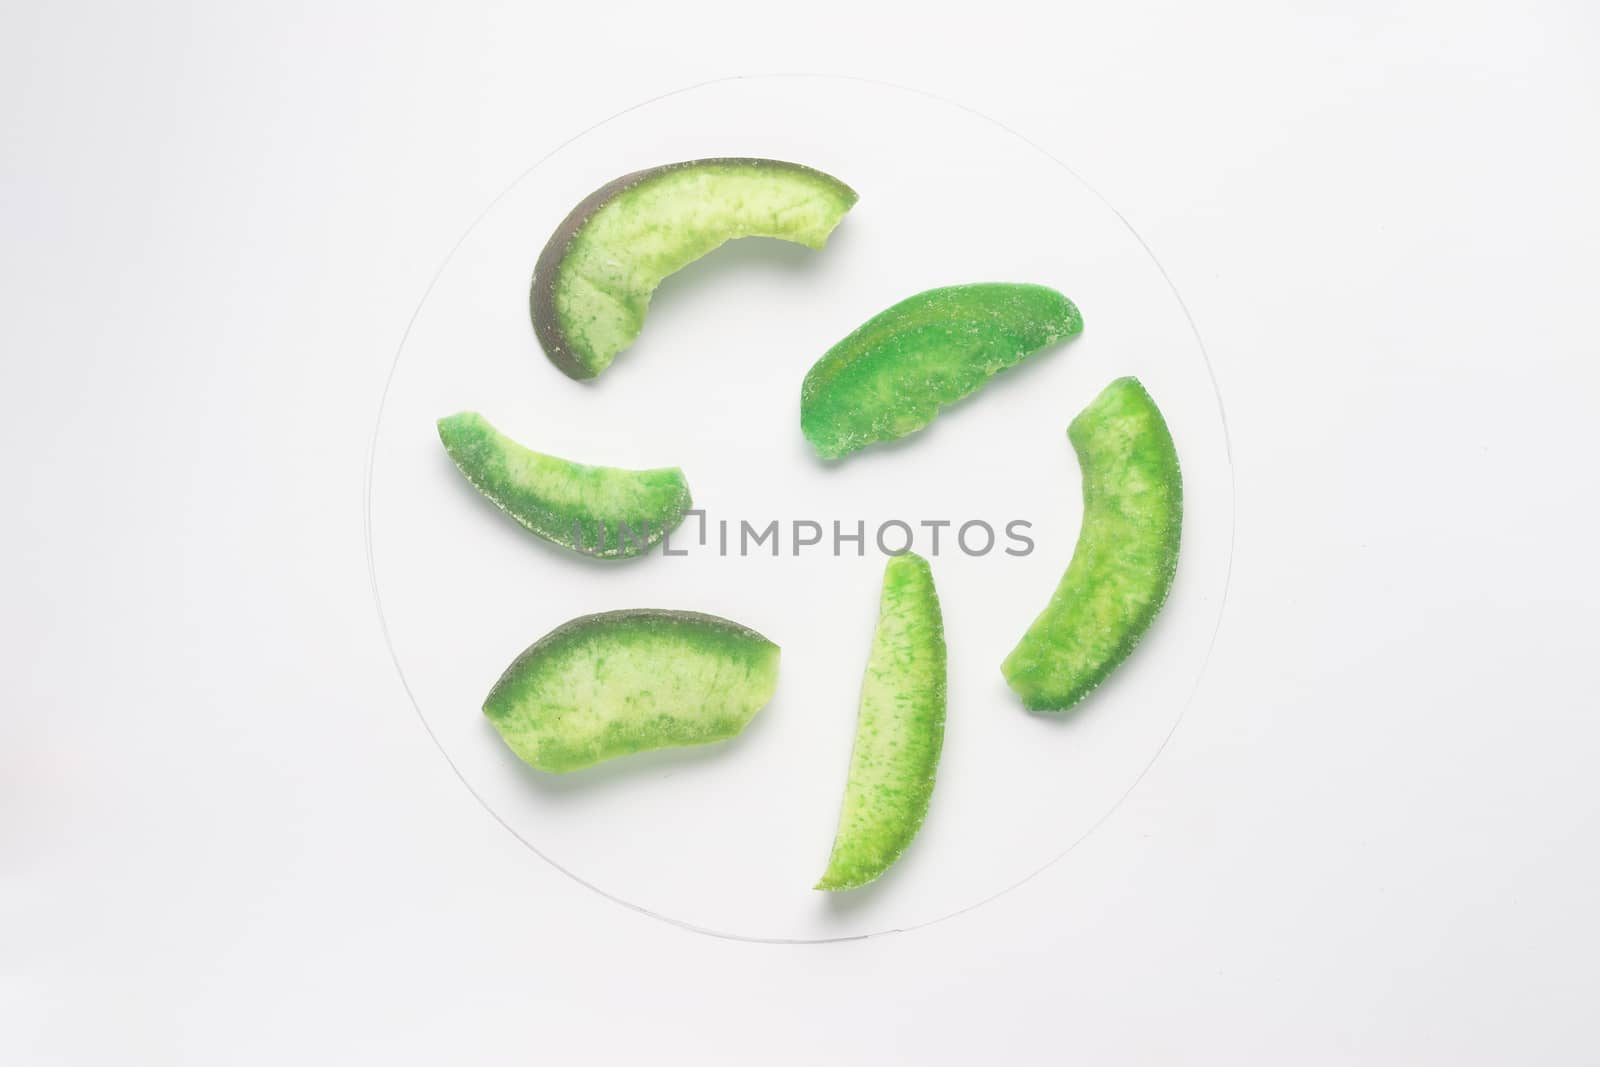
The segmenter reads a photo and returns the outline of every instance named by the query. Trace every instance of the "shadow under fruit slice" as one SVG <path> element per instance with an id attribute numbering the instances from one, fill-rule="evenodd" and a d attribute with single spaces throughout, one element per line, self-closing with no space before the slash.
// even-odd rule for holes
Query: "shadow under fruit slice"
<path id="1" fill-rule="evenodd" d="M 718 616 L 647 608 L 582 616 L 559 626 L 522 653 L 501 676 L 482 708 L 508 745 L 523 761 L 544 772 L 568 772 L 619 756 L 666 747 L 698 745 L 728 739 L 739 733 L 771 698 L 776 688 L 780 648 L 758 633 Z"/>
<path id="2" fill-rule="evenodd" d="M 879 617 L 861 693 L 856 732 L 838 828 L 826 871 L 814 889 L 846 890 L 872 883 L 899 857 L 921 827 L 927 812 L 943 742 L 946 703 L 946 650 L 940 605 L 928 563 L 918 555 L 907 553 L 890 559 L 884 574 Z"/>
<path id="3" fill-rule="evenodd" d="M 902 301 L 875 316 L 829 350 L 808 372 L 801 388 L 801 430 L 822 458 L 838 458 L 876 442 L 902 438 L 927 426 L 942 408 L 980 389 L 993 376 L 1052 343 L 1082 331 L 1082 319 L 1075 304 L 1054 289 L 1032 284 L 979 283 L 928 290 Z"/>
<path id="4" fill-rule="evenodd" d="M 585 554 L 613 559 L 641 555 L 680 523 L 691 506 L 690 490 L 679 468 L 636 470 L 585 465 L 529 450 L 499 432 L 477 412 L 463 412 L 438 420 L 438 433 L 451 459 L 476 489 L 523 526 L 545 540 Z"/>
<path id="5" fill-rule="evenodd" d="M 537 338 L 551 362 L 573 379 L 593 378 L 635 340 L 643 325 L 652 292 L 663 279 L 732 239 L 753 236 L 777 238 L 819 250 L 858 197 L 852 189 L 825 173 L 798 164 L 756 158 L 722 158 L 678 162 L 631 173 L 606 184 L 579 203 L 550 237 L 536 264 L 529 301 Z"/>
<path id="6" fill-rule="evenodd" d="M 1156 404 L 1136 378 L 1124 377 L 1113 382 L 1071 422 L 1068 433 L 1082 470 L 1083 516 L 1079 538 L 1068 568 L 1048 604 L 1001 666 L 1006 680 L 1029 710 L 1065 711 L 1084 698 L 1128 656 L 1149 627 L 1168 595 L 1176 570 L 1182 527 L 1182 486 L 1178 460 L 1170 432 Z"/>

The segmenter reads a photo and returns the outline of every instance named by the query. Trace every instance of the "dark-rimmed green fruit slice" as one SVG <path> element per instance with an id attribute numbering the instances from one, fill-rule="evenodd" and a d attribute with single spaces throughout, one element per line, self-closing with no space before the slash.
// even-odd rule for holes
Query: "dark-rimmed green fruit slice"
<path id="1" fill-rule="evenodd" d="M 628 174 L 601 187 L 581 202 L 556 229 L 536 263 L 530 300 L 534 330 L 548 358 L 572 379 L 590 379 L 602 371 L 639 335 L 653 291 L 663 279 L 732 239 L 754 236 L 782 239 L 820 250 L 858 195 L 835 177 L 799 164 L 756 158 L 716 158 L 673 163 Z"/>
<path id="2" fill-rule="evenodd" d="M 927 560 L 908 552 L 891 559 L 885 569 L 878 622 L 862 688 L 850 768 L 835 840 L 827 868 L 816 890 L 847 890 L 867 884 L 878 878 L 900 856 L 921 827 L 928 809 L 943 741 L 947 691 L 946 650 L 940 604 Z"/>
<path id="3" fill-rule="evenodd" d="M 779 647 L 758 633 L 721 617 L 689 612 L 643 609 L 611 612 L 580 617 L 561 625 L 522 653 L 496 683 L 482 708 L 508 745 L 527 764 L 547 772 L 568 772 L 619 756 L 666 747 L 698 745 L 725 740 L 739 733 L 771 698 L 777 685 Z"/>
<path id="4" fill-rule="evenodd" d="M 1032 284 L 980 283 L 929 290 L 910 297 L 875 316 L 828 351 L 809 371 L 802 385 L 800 426 L 820 457 L 835 459 L 877 442 L 902 438 L 927 426 L 942 408 L 978 390 L 994 375 L 1053 343 L 1082 331 L 1082 319 L 1075 304 L 1054 289 Z"/>
<path id="5" fill-rule="evenodd" d="M 585 465 L 532 451 L 500 433 L 477 412 L 463 412 L 438 420 L 438 433 L 452 460 L 475 488 L 527 529 L 549 542 L 606 559 L 640 555 L 676 528 L 691 507 L 691 495 L 682 471 L 677 468 L 637 470 Z"/>
<path id="6" fill-rule="evenodd" d="M 1068 433 L 1082 471 L 1083 513 L 1080 535 L 1069 566 L 1049 602 L 1001 667 L 1008 683 L 1029 710 L 1062 711 L 1078 703 L 1133 651 L 1167 598 L 1176 570 L 1182 527 L 1182 486 L 1178 459 L 1168 427 L 1154 401 L 1135 377 L 1116 380 L 1071 422 Z"/>

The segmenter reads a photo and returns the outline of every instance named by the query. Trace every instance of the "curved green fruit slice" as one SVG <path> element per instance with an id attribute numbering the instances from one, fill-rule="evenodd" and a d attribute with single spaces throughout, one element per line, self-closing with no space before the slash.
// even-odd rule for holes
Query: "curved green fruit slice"
<path id="1" fill-rule="evenodd" d="M 593 378 L 635 340 L 643 324 L 652 292 L 663 279 L 732 239 L 753 236 L 777 238 L 819 250 L 858 197 L 850 187 L 825 173 L 797 164 L 767 159 L 721 158 L 673 163 L 631 173 L 606 184 L 578 204 L 551 236 L 536 264 L 530 298 L 532 320 L 538 340 L 552 363 L 573 379 Z"/>
<path id="2" fill-rule="evenodd" d="M 736 736 L 772 697 L 777 682 L 780 648 L 757 632 L 713 615 L 663 610 L 625 610 L 579 617 L 558 627 L 519 655 L 494 686 L 482 708 L 509 747 L 529 765 L 547 772 L 568 772 L 619 756 L 666 747 L 701 745 Z"/>
<path id="3" fill-rule="evenodd" d="M 1165 601 L 1176 571 L 1182 524 L 1182 487 L 1178 459 L 1169 430 L 1157 406 L 1136 377 L 1116 380 L 1071 422 L 1068 433 L 1082 469 L 1083 515 L 1080 535 L 1070 563 L 1051 600 L 1001 666 L 1007 682 L 1030 710 L 1066 710 L 1081 700 L 1132 652 Z"/>
<path id="4" fill-rule="evenodd" d="M 879 618 L 862 688 L 856 733 L 842 809 L 829 864 L 816 890 L 849 890 L 872 882 L 894 863 L 917 833 L 927 813 L 943 742 L 946 707 L 946 650 L 940 604 L 927 561 L 913 553 L 891 558 L 884 573 Z"/>
<path id="5" fill-rule="evenodd" d="M 1082 330 L 1082 319 L 1074 303 L 1055 290 L 1032 284 L 984 283 L 933 289 L 908 298 L 878 314 L 829 350 L 808 372 L 801 388 L 801 430 L 822 458 L 838 458 L 873 443 L 901 438 L 926 427 L 942 408 L 980 389 L 993 375 L 1019 363 L 1034 352 Z"/>
<path id="6" fill-rule="evenodd" d="M 601 558 L 621 558 L 641 555 L 677 526 L 691 507 L 691 495 L 682 471 L 676 468 L 637 470 L 584 465 L 529 450 L 496 430 L 480 413 L 463 412 L 438 420 L 438 432 L 447 452 L 471 484 L 521 525 L 547 541 Z"/>

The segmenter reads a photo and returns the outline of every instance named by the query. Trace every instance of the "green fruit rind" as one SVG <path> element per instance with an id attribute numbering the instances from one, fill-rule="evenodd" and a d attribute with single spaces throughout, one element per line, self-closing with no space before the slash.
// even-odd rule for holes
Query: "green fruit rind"
<path id="1" fill-rule="evenodd" d="M 808 371 L 801 389 L 801 427 L 820 457 L 836 459 L 873 443 L 901 438 L 926 427 L 942 409 L 980 389 L 990 378 L 1045 347 L 1082 331 L 1082 318 L 1075 304 L 1059 292 L 1037 284 L 977 283 L 928 290 L 901 301 L 871 319 L 833 347 Z"/>
<path id="2" fill-rule="evenodd" d="M 566 548 L 602 558 L 623 558 L 641 555 L 679 524 L 692 506 L 689 487 L 680 468 L 633 470 L 580 464 L 530 450 L 502 434 L 477 412 L 463 412 L 438 420 L 437 429 L 446 451 L 469 482 L 481 493 L 527 529 L 543 539 Z"/>
<path id="3" fill-rule="evenodd" d="M 819 250 L 858 198 L 852 188 L 824 173 L 795 163 L 757 158 L 712 158 L 673 163 L 631 173 L 606 184 L 579 203 L 553 233 L 536 263 L 530 295 L 530 311 L 536 335 L 548 358 L 569 377 L 586 380 L 602 372 L 640 334 L 653 290 L 668 276 L 733 239 L 754 236 L 781 239 Z"/>
<path id="4" fill-rule="evenodd" d="M 620 756 L 667 747 L 703 745 L 736 736 L 770 700 L 776 690 L 780 650 L 763 635 L 721 617 L 690 612 L 638 609 L 583 616 L 561 625 L 526 650 L 510 665 L 489 694 L 482 708 L 509 747 L 528 765 L 545 772 L 565 773 Z"/>
<path id="5" fill-rule="evenodd" d="M 1068 568 L 1048 604 L 1002 664 L 1002 675 L 1030 711 L 1063 711 L 1078 703 L 1127 658 L 1153 621 L 1169 593 L 1177 567 L 1182 527 L 1182 485 L 1178 458 L 1168 427 L 1155 403 L 1136 377 L 1116 379 L 1071 422 L 1068 433 L 1082 470 L 1083 516 L 1079 538 Z"/>
<path id="6" fill-rule="evenodd" d="M 839 823 L 827 868 L 815 890 L 847 890 L 866 885 L 881 876 L 900 856 L 921 827 L 927 813 L 943 742 L 947 685 L 946 649 L 940 604 L 927 560 L 908 552 L 890 560 L 884 573 L 879 616 L 862 688 L 855 737 Z"/>

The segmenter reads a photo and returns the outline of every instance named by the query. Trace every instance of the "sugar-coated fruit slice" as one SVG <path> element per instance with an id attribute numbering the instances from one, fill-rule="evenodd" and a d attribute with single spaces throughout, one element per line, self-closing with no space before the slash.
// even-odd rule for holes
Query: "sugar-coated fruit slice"
<path id="1" fill-rule="evenodd" d="M 509 747 L 526 763 L 544 772 L 569 772 L 619 756 L 666 747 L 699 745 L 728 739 L 739 733 L 771 698 L 777 685 L 780 648 L 757 632 L 720 617 L 689 612 L 647 609 L 618 611 L 579 617 L 558 627 L 522 653 L 504 673 L 485 700 L 484 711 Z"/>
<path id="2" fill-rule="evenodd" d="M 643 325 L 652 292 L 663 279 L 732 239 L 753 236 L 777 238 L 819 250 L 858 197 L 850 187 L 825 173 L 795 163 L 755 158 L 714 158 L 672 163 L 631 173 L 606 184 L 579 203 L 550 237 L 536 264 L 530 298 L 532 320 L 538 340 L 552 363 L 573 379 L 593 378 L 635 340 Z"/>
<path id="3" fill-rule="evenodd" d="M 1124 377 L 1113 382 L 1071 422 L 1068 432 L 1082 471 L 1083 514 L 1079 538 L 1068 568 L 1048 604 L 1001 666 L 1006 680 L 1029 710 L 1062 711 L 1078 703 L 1129 655 L 1149 627 L 1168 595 L 1176 571 L 1182 527 L 1182 487 L 1178 458 L 1168 427 L 1156 404 L 1136 378 Z"/>
<path id="4" fill-rule="evenodd" d="M 641 555 L 676 527 L 691 507 L 690 490 L 679 468 L 636 470 L 586 465 L 532 451 L 502 434 L 477 412 L 463 412 L 438 420 L 438 433 L 449 455 L 471 484 L 521 525 L 547 541 L 603 559 Z"/>
<path id="5" fill-rule="evenodd" d="M 980 389 L 992 377 L 1046 346 L 1082 331 L 1082 318 L 1072 301 L 1053 289 L 1033 284 L 983 283 L 932 289 L 908 298 L 878 314 L 830 349 L 807 373 L 801 389 L 801 426 L 804 434 L 822 458 L 838 458 L 874 443 L 901 438 L 928 426 L 942 408 Z"/>
<path id="6" fill-rule="evenodd" d="M 819 890 L 848 890 L 873 882 L 896 861 L 920 829 L 928 810 L 943 742 L 947 687 L 946 649 L 940 604 L 927 560 L 908 552 L 891 559 L 885 569 L 878 620 L 861 693 L 856 732 L 841 813 L 827 869 L 815 888 Z"/>

